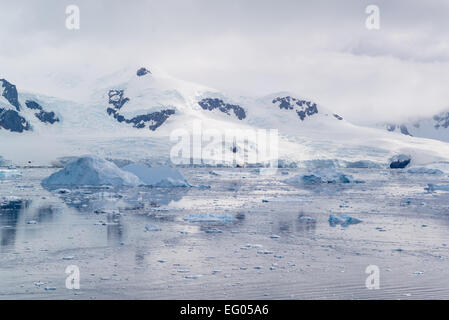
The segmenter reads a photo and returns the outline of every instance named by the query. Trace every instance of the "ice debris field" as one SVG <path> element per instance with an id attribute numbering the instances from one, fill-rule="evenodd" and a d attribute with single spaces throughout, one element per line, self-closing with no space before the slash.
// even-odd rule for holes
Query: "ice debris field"
<path id="1" fill-rule="evenodd" d="M 280 168 L 271 176 L 261 175 L 258 168 L 203 167 L 193 168 L 170 167 L 141 162 L 118 161 L 88 155 L 59 162 L 56 166 L 14 166 L 10 163 L 4 165 L 0 170 L 0 298 L 124 299 L 197 299 L 312 299 L 447 298 L 448 278 L 449 164 L 444 162 L 414 165 L 412 157 L 403 155 L 387 159 L 384 163 L 361 160 L 340 164 L 336 161 L 316 161 Z M 76 291 L 65 289 L 65 267 L 77 264 L 81 273 L 81 289 Z M 367 290 L 365 286 L 367 265 L 379 266 L 383 290 Z"/>

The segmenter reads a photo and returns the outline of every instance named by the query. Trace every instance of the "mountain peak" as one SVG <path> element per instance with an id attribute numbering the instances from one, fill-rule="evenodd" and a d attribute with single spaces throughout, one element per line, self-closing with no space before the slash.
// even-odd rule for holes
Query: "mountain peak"
<path id="1" fill-rule="evenodd" d="M 151 71 L 144 67 L 143 67 L 139 69 L 138 68 L 136 75 L 137 73 L 137 76 L 141 77 L 147 75 L 147 74 L 151 74 Z"/>

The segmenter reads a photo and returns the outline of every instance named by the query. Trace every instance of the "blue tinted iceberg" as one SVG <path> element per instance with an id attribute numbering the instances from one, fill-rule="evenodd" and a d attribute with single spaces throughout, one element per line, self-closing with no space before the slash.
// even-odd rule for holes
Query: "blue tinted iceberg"
<path id="1" fill-rule="evenodd" d="M 138 186 L 142 183 L 137 176 L 129 172 L 120 169 L 112 162 L 93 156 L 84 156 L 68 163 L 65 168 L 53 174 L 42 181 L 42 186 L 81 186 L 85 185 L 92 186 L 101 186 L 105 185 L 112 186 Z"/>

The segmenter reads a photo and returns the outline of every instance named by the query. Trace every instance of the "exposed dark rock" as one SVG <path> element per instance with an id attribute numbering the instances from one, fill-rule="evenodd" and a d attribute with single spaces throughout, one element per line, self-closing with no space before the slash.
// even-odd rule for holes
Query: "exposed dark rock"
<path id="1" fill-rule="evenodd" d="M 434 127 L 437 129 L 441 127 L 445 128 L 445 129 L 449 127 L 449 112 L 445 112 L 438 115 L 436 115 L 432 118 L 434 119 L 436 123 Z"/>
<path id="2" fill-rule="evenodd" d="M 42 110 L 38 113 L 35 113 L 35 116 L 41 121 L 45 123 L 48 123 L 53 124 L 60 121 L 58 117 L 57 118 L 54 112 L 47 112 Z"/>
<path id="3" fill-rule="evenodd" d="M 25 103 L 26 107 L 33 110 L 40 110 L 40 112 L 36 113 L 35 114 L 35 115 L 41 122 L 53 124 L 60 121 L 58 117 L 56 116 L 54 112 L 48 112 L 44 110 L 42 106 L 38 103 L 32 100 L 27 100 Z"/>
<path id="4" fill-rule="evenodd" d="M 394 124 L 387 124 L 386 126 L 387 130 L 391 132 L 395 131 L 396 127 L 396 125 Z"/>
<path id="5" fill-rule="evenodd" d="M 400 130 L 402 134 L 412 136 L 408 131 L 407 127 L 404 125 L 400 125 Z"/>
<path id="6" fill-rule="evenodd" d="M 11 83 L 4 79 L 0 79 L 0 83 L 2 84 L 3 90 L 2 96 L 13 106 L 15 107 L 17 111 L 20 111 L 20 104 L 18 98 L 18 93 L 15 85 L 11 84 Z"/>
<path id="7" fill-rule="evenodd" d="M 151 74 L 150 70 L 147 69 L 143 67 L 141 68 L 137 71 L 137 76 L 142 77 L 140 76 L 145 76 L 147 74 Z"/>
<path id="8" fill-rule="evenodd" d="M 318 109 L 316 103 L 310 102 L 312 101 L 301 100 L 288 96 L 284 97 L 279 97 L 275 98 L 272 102 L 274 104 L 279 103 L 279 108 L 287 110 L 295 110 L 300 119 L 304 121 L 306 117 L 311 116 L 318 113 Z"/>
<path id="9" fill-rule="evenodd" d="M 13 132 L 17 132 L 21 133 L 21 132 L 30 130 L 31 129 L 30 125 L 26 120 L 26 119 L 21 116 L 20 116 L 18 112 L 14 110 L 8 109 L 7 110 L 0 108 L 0 127 L 9 130 Z"/>
<path id="10" fill-rule="evenodd" d="M 129 120 L 125 120 L 127 124 L 128 123 L 133 123 L 135 128 L 145 128 L 146 124 L 148 124 L 149 129 L 153 131 L 154 131 L 164 123 L 171 115 L 175 114 L 175 110 L 171 109 L 167 109 L 161 111 L 135 117 Z"/>
<path id="11" fill-rule="evenodd" d="M 224 101 L 216 98 L 206 98 L 198 102 L 202 109 L 211 111 L 217 109 L 222 112 L 226 114 L 230 115 L 230 111 L 232 110 L 239 120 L 242 120 L 246 118 L 246 114 L 245 110 L 241 107 L 237 105 L 235 105 L 224 103 Z"/>
<path id="12" fill-rule="evenodd" d="M 43 110 L 43 108 L 36 102 L 31 100 L 27 100 L 25 103 L 26 107 L 33 110 Z"/>
<path id="13" fill-rule="evenodd" d="M 116 108 L 114 109 L 120 110 L 123 106 L 126 103 L 131 99 L 127 98 L 124 98 L 124 90 L 110 90 L 109 93 L 109 104 L 111 104 Z"/>
<path id="14" fill-rule="evenodd" d="M 113 107 L 106 108 L 108 115 L 112 116 L 120 123 L 124 122 L 129 124 L 133 124 L 134 128 L 142 129 L 147 126 L 150 130 L 154 131 L 162 125 L 171 115 L 175 114 L 175 110 L 171 109 L 167 109 L 160 111 L 142 115 L 137 116 L 133 118 L 129 119 L 122 115 L 119 111 L 130 99 L 124 96 L 124 90 L 109 90 L 109 102 Z"/>
<path id="15" fill-rule="evenodd" d="M 339 120 L 343 120 L 343 117 L 342 117 L 337 114 L 333 114 L 334 117 Z"/>

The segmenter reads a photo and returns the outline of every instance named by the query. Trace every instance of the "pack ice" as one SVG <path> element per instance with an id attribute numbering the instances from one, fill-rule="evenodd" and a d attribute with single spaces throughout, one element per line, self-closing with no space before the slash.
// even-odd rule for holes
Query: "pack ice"
<path id="1" fill-rule="evenodd" d="M 99 186 L 103 185 L 118 186 L 137 186 L 141 184 L 140 179 L 132 173 L 122 170 L 113 163 L 95 156 L 85 156 L 68 163 L 65 168 L 53 174 L 42 181 L 42 185 L 47 186 L 77 186 L 82 185 Z"/>

